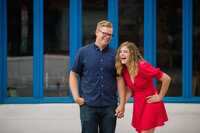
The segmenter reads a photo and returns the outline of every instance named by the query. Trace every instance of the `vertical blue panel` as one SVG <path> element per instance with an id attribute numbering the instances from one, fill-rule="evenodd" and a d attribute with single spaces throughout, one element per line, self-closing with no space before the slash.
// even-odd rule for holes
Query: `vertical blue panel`
<path id="1" fill-rule="evenodd" d="M 33 50 L 34 56 L 34 74 L 33 72 L 34 78 L 33 76 L 34 82 L 33 80 L 34 86 L 34 98 L 42 98 L 43 96 L 43 27 L 43 0 L 34 0 L 33 3 L 33 16 L 34 19 L 33 24 L 33 36 L 34 52 Z"/>
<path id="2" fill-rule="evenodd" d="M 82 0 L 70 0 L 70 71 L 75 57 L 78 50 L 82 45 Z M 70 97 L 72 97 L 71 90 L 70 92 Z"/>
<path id="3" fill-rule="evenodd" d="M 6 97 L 7 95 L 7 17 L 6 17 L 7 15 L 6 8 L 7 10 L 6 6 L 7 8 L 6 0 L 0 0 L 0 102 L 1 104 Z"/>
<path id="4" fill-rule="evenodd" d="M 109 44 L 110 46 L 116 49 L 118 48 L 118 0 L 108 0 L 108 19 L 113 25 L 113 32 L 114 36 Z"/>
<path id="5" fill-rule="evenodd" d="M 3 99 L 3 30 L 0 30 L 0 103 L 2 103 Z M 3 27 L 3 2 L 4 1 L 0 0 L 0 29 L 4 28 Z"/>
<path id="6" fill-rule="evenodd" d="M 70 70 L 71 68 L 71 67 L 77 51 L 82 45 L 82 0 L 70 0 Z"/>
<path id="7" fill-rule="evenodd" d="M 182 71 L 183 77 L 182 81 L 183 85 L 183 97 L 186 98 L 191 98 L 192 96 L 192 61 L 192 48 L 193 44 L 192 39 L 193 30 L 192 32 L 193 18 L 193 1 L 191 0 L 183 0 L 183 25 L 182 30 L 183 28 L 182 36 L 183 40 L 182 57 L 182 67 L 183 67 Z"/>
<path id="8" fill-rule="evenodd" d="M 144 56 L 145 60 L 151 64 L 155 67 L 156 67 L 156 0 L 144 0 Z"/>

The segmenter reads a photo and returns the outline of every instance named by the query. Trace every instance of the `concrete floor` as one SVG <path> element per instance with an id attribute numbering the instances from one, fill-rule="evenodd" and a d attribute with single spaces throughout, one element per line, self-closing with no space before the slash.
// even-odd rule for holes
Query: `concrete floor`
<path id="1" fill-rule="evenodd" d="M 0 133 L 80 133 L 81 129 L 79 117 L 79 108 L 77 104 L 0 104 Z M 169 119 L 165 126 L 156 128 L 155 133 L 200 133 L 200 104 L 173 104 L 167 103 L 169 104 L 165 104 Z M 125 117 L 122 119 L 118 119 L 116 129 L 116 133 L 136 133 L 135 129 L 131 126 L 132 110 L 132 104 L 126 104 L 126 108 Z"/>

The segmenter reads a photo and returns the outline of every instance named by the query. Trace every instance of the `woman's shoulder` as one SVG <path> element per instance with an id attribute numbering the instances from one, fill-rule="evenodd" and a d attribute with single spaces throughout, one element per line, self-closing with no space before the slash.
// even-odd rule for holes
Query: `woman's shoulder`
<path id="1" fill-rule="evenodd" d="M 148 71 L 154 69 L 156 68 L 152 67 L 154 66 L 149 63 L 145 61 L 140 61 L 139 64 L 139 69 L 143 71 Z"/>
<path id="2" fill-rule="evenodd" d="M 159 78 L 162 74 L 162 73 L 159 68 L 154 68 L 154 66 L 149 63 L 145 61 L 141 61 L 140 63 L 139 61 L 139 67 L 140 71 L 143 75 L 147 77 L 152 78 L 154 77 L 159 79 Z"/>
<path id="3" fill-rule="evenodd" d="M 128 72 L 127 66 L 124 65 L 122 70 L 122 74 L 124 75 L 125 78 L 127 76 Z"/>
<path id="4" fill-rule="evenodd" d="M 147 67 L 152 65 L 148 63 L 149 62 L 143 61 L 139 61 L 139 67 Z"/>

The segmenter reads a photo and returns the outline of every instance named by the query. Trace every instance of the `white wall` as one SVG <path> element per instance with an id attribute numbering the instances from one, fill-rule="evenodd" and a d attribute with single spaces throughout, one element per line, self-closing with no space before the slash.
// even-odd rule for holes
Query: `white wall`
<path id="1" fill-rule="evenodd" d="M 79 109 L 78 105 L 74 104 L 0 104 L 0 133 L 80 133 L 81 129 L 79 117 Z M 200 104 L 173 104 L 167 103 L 169 104 L 165 104 L 169 119 L 165 126 L 157 128 L 155 133 L 200 133 Z M 132 104 L 126 104 L 126 108 L 125 117 L 122 119 L 118 119 L 116 129 L 116 133 L 136 133 L 133 127 L 131 127 L 132 109 Z"/>

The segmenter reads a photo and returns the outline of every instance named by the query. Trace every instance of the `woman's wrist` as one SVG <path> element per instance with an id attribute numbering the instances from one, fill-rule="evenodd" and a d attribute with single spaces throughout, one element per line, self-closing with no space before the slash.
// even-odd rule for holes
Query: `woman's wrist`
<path id="1" fill-rule="evenodd" d="M 159 95 L 158 95 L 161 101 L 163 98 L 163 96 Z"/>

